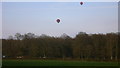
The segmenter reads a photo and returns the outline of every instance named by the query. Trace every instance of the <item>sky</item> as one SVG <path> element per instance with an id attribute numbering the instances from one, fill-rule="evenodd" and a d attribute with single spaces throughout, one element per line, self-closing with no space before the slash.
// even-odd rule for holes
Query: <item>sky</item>
<path id="1" fill-rule="evenodd" d="M 116 2 L 84 2 L 83 6 L 78 3 L 80 2 L 3 2 L 2 5 L 2 38 L 9 38 L 7 37 L 11 35 L 13 36 L 17 33 L 25 34 L 30 32 L 35 34 L 38 35 L 45 34 L 51 36 L 60 36 L 64 33 L 72 37 L 76 37 L 75 36 L 78 32 L 95 33 L 103 33 L 118 32 L 118 3 Z M 61 20 L 60 23 L 57 23 L 56 20 L 58 18 Z"/>
<path id="2" fill-rule="evenodd" d="M 81 1 L 88 2 L 116 2 L 120 1 L 120 0 L 2 0 L 2 2 L 77 2 Z"/>
<path id="3" fill-rule="evenodd" d="M 2 3 L 0 1 L 0 40 L 2 37 Z"/>

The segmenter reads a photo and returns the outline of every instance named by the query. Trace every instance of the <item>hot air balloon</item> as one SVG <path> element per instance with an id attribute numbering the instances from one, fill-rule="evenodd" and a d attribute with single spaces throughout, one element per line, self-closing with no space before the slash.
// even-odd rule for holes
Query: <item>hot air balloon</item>
<path id="1" fill-rule="evenodd" d="M 60 19 L 55 20 L 57 21 L 58 24 L 60 21 Z"/>
<path id="2" fill-rule="evenodd" d="M 81 5 L 83 5 L 83 2 L 80 2 Z"/>

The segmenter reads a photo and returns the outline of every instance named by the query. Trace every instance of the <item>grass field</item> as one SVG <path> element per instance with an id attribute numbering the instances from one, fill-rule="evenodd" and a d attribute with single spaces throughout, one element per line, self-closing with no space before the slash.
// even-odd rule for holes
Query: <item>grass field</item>
<path id="1" fill-rule="evenodd" d="M 2 66 L 118 66 L 118 62 L 92 62 L 94 61 L 90 62 L 92 61 L 87 62 L 89 61 L 69 61 L 65 60 L 67 61 L 59 60 L 3 60 L 2 62 Z"/>

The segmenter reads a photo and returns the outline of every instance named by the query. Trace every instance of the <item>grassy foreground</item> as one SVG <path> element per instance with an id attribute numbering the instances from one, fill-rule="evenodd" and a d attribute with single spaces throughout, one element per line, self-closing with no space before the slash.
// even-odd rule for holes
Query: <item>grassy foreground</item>
<path id="1" fill-rule="evenodd" d="M 90 62 L 86 61 L 70 61 L 56 60 L 3 60 L 2 62 L 2 66 L 118 66 L 119 65 L 118 62 L 92 62 L 88 61 Z"/>

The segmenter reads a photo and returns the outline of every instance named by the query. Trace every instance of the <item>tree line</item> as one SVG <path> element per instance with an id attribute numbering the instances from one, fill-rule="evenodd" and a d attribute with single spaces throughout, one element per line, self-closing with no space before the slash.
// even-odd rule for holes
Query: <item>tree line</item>
<path id="1" fill-rule="evenodd" d="M 10 35 L 8 39 L 2 39 L 2 52 L 3 56 L 6 56 L 6 58 L 15 58 L 19 56 L 23 56 L 23 58 L 47 58 L 54 59 L 58 58 L 65 59 L 72 59 L 89 60 L 118 60 L 120 52 L 119 50 L 120 46 L 118 46 L 118 44 L 120 36 L 118 33 L 114 33 L 100 34 L 88 34 L 84 32 L 80 32 L 73 38 L 72 38 L 66 34 L 61 35 L 60 37 L 56 37 L 50 36 L 43 34 L 40 36 L 36 36 L 36 35 L 32 33 L 28 33 L 23 35 L 19 33 L 16 33 L 14 37 Z"/>

